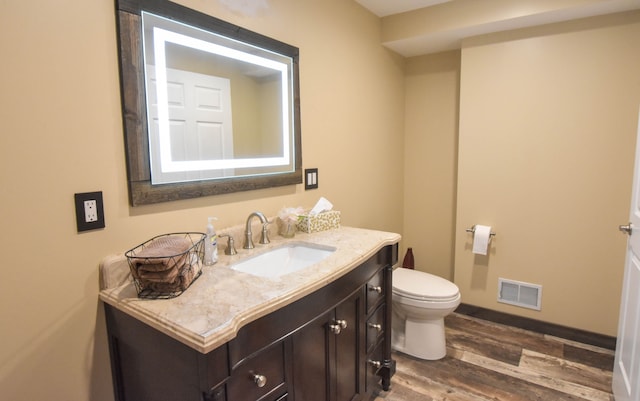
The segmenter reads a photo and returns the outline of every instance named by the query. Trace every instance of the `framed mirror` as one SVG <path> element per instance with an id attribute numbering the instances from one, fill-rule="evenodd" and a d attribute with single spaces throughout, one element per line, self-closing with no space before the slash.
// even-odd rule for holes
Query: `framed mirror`
<path id="1" fill-rule="evenodd" d="M 278 186 L 302 183 L 298 49 L 294 47 L 166 0 L 116 0 L 120 57 L 121 87 L 130 202 L 134 206 Z"/>

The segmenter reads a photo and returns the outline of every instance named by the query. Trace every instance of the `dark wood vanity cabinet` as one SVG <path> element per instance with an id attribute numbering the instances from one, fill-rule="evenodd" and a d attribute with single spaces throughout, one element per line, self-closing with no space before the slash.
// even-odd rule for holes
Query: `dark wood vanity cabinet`
<path id="1" fill-rule="evenodd" d="M 363 314 L 363 300 L 362 291 L 358 290 L 333 309 L 315 319 L 292 334 L 293 348 L 293 358 L 292 363 L 294 367 L 293 384 L 295 399 L 313 401 L 335 400 L 342 401 L 361 399 L 365 388 L 359 384 L 364 382 L 359 376 L 362 371 L 360 367 L 364 358 L 361 339 L 362 327 L 358 318 Z"/>
<path id="2" fill-rule="evenodd" d="M 397 259 L 397 244 L 383 248 L 365 262 L 340 278 L 297 301 L 252 322 L 240 329 L 234 339 L 206 354 L 200 353 L 109 305 L 105 306 L 115 392 L 118 401 L 175 401 L 342 401 L 369 400 L 374 389 L 378 386 L 388 389 L 395 367 L 390 348 L 391 282 L 392 265 Z"/>

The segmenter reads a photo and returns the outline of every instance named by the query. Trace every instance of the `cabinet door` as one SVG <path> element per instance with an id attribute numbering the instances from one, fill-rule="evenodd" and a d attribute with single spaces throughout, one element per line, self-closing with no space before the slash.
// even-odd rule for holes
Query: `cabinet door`
<path id="1" fill-rule="evenodd" d="M 347 401 L 360 399 L 360 395 L 364 390 L 364 355 L 363 324 L 362 313 L 364 306 L 362 291 L 358 291 L 333 309 L 314 320 L 293 334 L 293 386 L 295 399 L 307 401 Z"/>
<path id="2" fill-rule="evenodd" d="M 364 301 L 361 290 L 336 307 L 335 314 L 335 322 L 341 323 L 346 321 L 346 327 L 342 328 L 339 334 L 334 336 L 336 346 L 334 350 L 336 365 L 336 401 L 359 400 L 364 390 L 364 376 L 360 377 L 363 369 L 365 347 L 364 334 Z"/>
<path id="3" fill-rule="evenodd" d="M 332 373 L 330 366 L 329 355 L 330 341 L 334 338 L 329 333 L 328 322 L 333 321 L 334 311 L 330 311 L 313 320 L 294 333 L 292 338 L 293 384 L 294 399 L 308 401 L 330 401 L 330 377 Z"/>

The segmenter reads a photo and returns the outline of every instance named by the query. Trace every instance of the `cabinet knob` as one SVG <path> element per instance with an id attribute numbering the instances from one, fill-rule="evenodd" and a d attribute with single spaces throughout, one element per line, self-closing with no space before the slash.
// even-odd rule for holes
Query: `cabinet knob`
<path id="1" fill-rule="evenodd" d="M 253 376 L 253 380 L 256 385 L 261 388 L 265 386 L 267 382 L 267 378 L 263 375 L 258 374 L 254 374 Z"/>
<path id="2" fill-rule="evenodd" d="M 378 293 L 379 294 L 383 293 L 382 292 L 382 287 L 380 286 L 370 286 L 369 289 L 369 291 L 373 291 Z"/>
<path id="3" fill-rule="evenodd" d="M 336 320 L 335 323 L 339 325 L 341 328 L 342 329 L 346 329 L 347 327 L 347 321 L 345 320 Z"/>
<path id="4" fill-rule="evenodd" d="M 332 333 L 338 335 L 336 334 L 340 334 L 341 330 L 341 326 L 338 324 L 331 324 L 329 327 Z"/>
<path id="5" fill-rule="evenodd" d="M 368 323 L 368 327 L 376 329 L 378 332 L 382 331 L 382 325 L 380 324 Z"/>
<path id="6" fill-rule="evenodd" d="M 379 369 L 382 365 L 383 364 L 379 361 L 369 360 L 368 361 L 369 364 L 377 369 Z"/>

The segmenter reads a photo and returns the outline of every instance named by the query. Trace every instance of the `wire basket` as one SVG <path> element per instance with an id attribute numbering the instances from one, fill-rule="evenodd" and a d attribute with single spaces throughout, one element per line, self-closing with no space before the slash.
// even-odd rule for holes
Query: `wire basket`
<path id="1" fill-rule="evenodd" d="M 156 236 L 125 253 L 139 298 L 160 299 L 174 298 L 182 294 L 201 274 L 202 264 L 206 234 L 198 232 L 179 232 Z"/>

